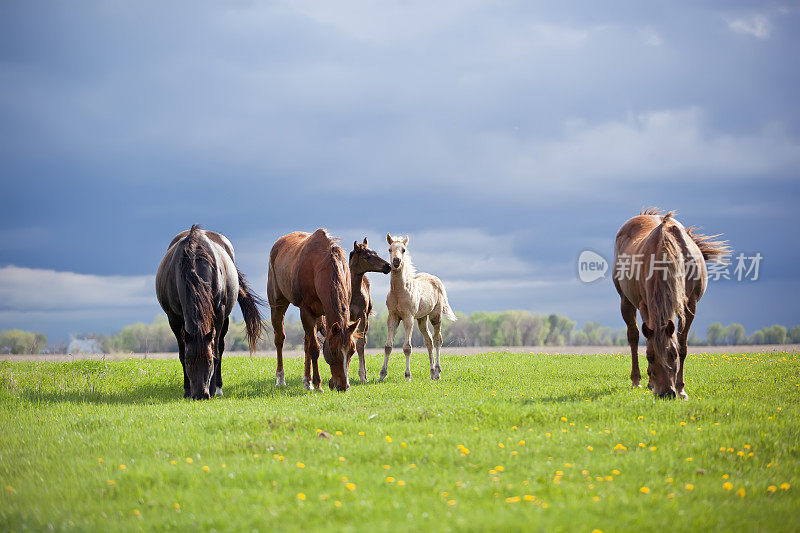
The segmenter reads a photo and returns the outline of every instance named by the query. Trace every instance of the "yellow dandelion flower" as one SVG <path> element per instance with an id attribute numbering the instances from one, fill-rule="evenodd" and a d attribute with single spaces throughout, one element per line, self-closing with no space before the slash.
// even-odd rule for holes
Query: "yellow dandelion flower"
<path id="1" fill-rule="evenodd" d="M 178 504 L 177 502 L 173 504 L 174 509 L 179 510 L 180 508 L 179 502 Z"/>
<path id="2" fill-rule="evenodd" d="M 727 449 L 723 446 L 719 448 L 719 451 L 723 452 Z"/>
<path id="3" fill-rule="evenodd" d="M 724 490 L 731 490 L 733 487 L 732 483 L 728 482 L 727 482 L 722 485 L 722 486 Z"/>
<path id="4" fill-rule="evenodd" d="M 306 500 L 306 495 L 303 493 L 301 492 L 297 494 L 297 498 L 302 501 Z"/>
<path id="5" fill-rule="evenodd" d="M 134 516 L 140 516 L 141 513 L 140 512 L 138 509 L 134 509 L 133 512 Z"/>
<path id="6" fill-rule="evenodd" d="M 381 467 L 385 470 L 389 470 L 391 468 L 390 465 L 388 465 L 386 464 Z"/>
<path id="7" fill-rule="evenodd" d="M 346 461 L 345 457 L 341 456 L 337 459 L 341 462 L 345 462 Z"/>
<path id="8" fill-rule="evenodd" d="M 740 488 L 737 492 L 737 494 L 740 498 L 744 498 L 746 494 L 746 492 L 744 488 Z"/>
<path id="9" fill-rule="evenodd" d="M 401 442 L 401 446 L 402 448 L 406 448 L 407 446 L 406 442 Z"/>
<path id="10" fill-rule="evenodd" d="M 605 476 L 605 478 L 607 481 L 611 481 L 613 480 L 613 476 L 609 475 Z"/>
<path id="11" fill-rule="evenodd" d="M 119 467 L 120 470 L 126 470 L 126 465 L 122 464 L 120 464 Z"/>
<path id="12" fill-rule="evenodd" d="M 612 474 L 615 475 L 619 475 L 620 473 L 621 472 L 617 469 L 613 469 L 615 470 L 612 470 Z"/>
<path id="13" fill-rule="evenodd" d="M 535 497 L 533 495 L 527 494 L 522 498 L 526 501 L 531 501 L 535 500 Z"/>
<path id="14" fill-rule="evenodd" d="M 640 442 L 639 444 L 638 442 L 638 446 L 641 448 L 645 448 L 646 447 L 645 443 Z"/>
<path id="15" fill-rule="evenodd" d="M 656 430 L 651 430 L 651 434 L 654 435 L 656 435 Z"/>
<path id="16" fill-rule="evenodd" d="M 561 419 L 562 422 L 567 422 L 567 418 L 562 416 Z"/>
<path id="17" fill-rule="evenodd" d="M 652 446 L 648 449 L 650 449 L 650 451 L 656 451 L 657 449 L 657 447 L 656 446 Z"/>
<path id="18" fill-rule="evenodd" d="M 341 501 L 336 500 L 335 502 L 334 500 L 334 506 L 338 508 L 340 508 L 342 505 Z"/>
<path id="19" fill-rule="evenodd" d="M 101 463 L 103 463 L 104 462 L 103 458 L 98 458 L 98 462 Z"/>
<path id="20" fill-rule="evenodd" d="M 400 480 L 397 482 L 398 486 L 405 486 L 405 482 L 404 480 Z"/>
<path id="21" fill-rule="evenodd" d="M 787 482 L 785 482 L 781 484 L 780 487 L 782 490 L 789 490 L 790 486 L 791 485 Z"/>
<path id="22" fill-rule="evenodd" d="M 285 460 L 285 456 L 281 455 L 279 455 L 278 459 L 279 461 L 283 461 Z M 257 455 L 256 456 L 257 458 Z"/>
<path id="23" fill-rule="evenodd" d="M 722 477 L 722 479 L 727 479 L 729 478 L 729 474 L 723 474 Z"/>
<path id="24" fill-rule="evenodd" d="M 525 441 L 524 440 L 520 440 L 518 443 L 519 446 L 523 446 L 525 445 Z"/>
<path id="25" fill-rule="evenodd" d="M 113 486 L 115 485 L 115 481 L 110 479 L 107 482 L 109 486 Z M 11 486 L 7 487 L 7 490 L 14 490 L 9 487 Z"/>
<path id="26" fill-rule="evenodd" d="M 342 431 L 338 430 L 334 433 L 338 436 L 341 436 L 342 435 Z"/>
<path id="27" fill-rule="evenodd" d="M 551 437 L 551 433 L 548 432 L 546 433 L 545 434 L 546 437 Z"/>
<path id="28" fill-rule="evenodd" d="M 388 434 L 385 438 L 388 443 L 391 443 L 392 441 L 392 440 L 391 436 L 388 436 Z"/>
<path id="29" fill-rule="evenodd" d="M 186 459 L 186 463 L 190 463 L 189 464 L 193 463 L 193 459 L 191 457 L 187 457 Z"/>
<path id="30" fill-rule="evenodd" d="M 297 468 L 304 468 L 305 466 L 305 464 L 301 462 L 297 462 L 296 465 Z"/>
<path id="31" fill-rule="evenodd" d="M 648 494 L 650 493 L 650 489 L 648 487 L 644 486 L 640 488 L 639 491 L 644 494 Z"/>
<path id="32" fill-rule="evenodd" d="M 686 426 L 686 422 L 680 422 L 680 426 Z"/>
<path id="33" fill-rule="evenodd" d="M 353 491 L 356 489 L 356 485 L 353 483 L 347 483 L 345 486 L 346 489 L 352 491 Z"/>
<path id="34" fill-rule="evenodd" d="M 347 482 L 349 480 L 347 476 L 342 476 L 341 479 L 342 482 Z"/>
<path id="35" fill-rule="evenodd" d="M 395 480 L 395 478 L 390 476 L 389 475 L 386 479 L 387 482 L 389 483 L 393 483 Z"/>
<path id="36" fill-rule="evenodd" d="M 673 499 L 674 497 L 674 493 L 669 493 L 668 495 L 667 493 L 667 498 L 669 499 Z"/>
<path id="37" fill-rule="evenodd" d="M 176 465 L 177 463 L 177 461 L 176 460 L 172 460 L 171 463 L 172 465 Z"/>
<path id="38" fill-rule="evenodd" d="M 767 490 L 769 493 L 773 493 L 777 491 L 777 487 L 774 485 L 770 485 L 767 489 Z"/>
<path id="39" fill-rule="evenodd" d="M 260 454 L 254 454 L 253 457 L 255 458 L 259 458 L 260 456 Z"/>
<path id="40" fill-rule="evenodd" d="M 520 501 L 520 497 L 518 496 L 512 496 L 514 497 L 509 497 L 504 500 L 508 503 L 516 503 Z"/>
<path id="41" fill-rule="evenodd" d="M 592 499 L 594 502 L 598 502 L 600 501 L 600 497 L 598 496 L 593 496 Z"/>
<path id="42" fill-rule="evenodd" d="M 409 465 L 409 468 L 416 468 L 416 464 L 413 463 Z"/>
<path id="43" fill-rule="evenodd" d="M 448 500 L 447 503 L 448 506 L 454 506 L 456 505 L 456 501 L 451 499 L 452 500 Z"/>
<path id="44" fill-rule="evenodd" d="M 587 450 L 589 451 L 593 451 L 595 449 L 591 446 L 587 446 Z"/>
<path id="45" fill-rule="evenodd" d="M 204 465 L 203 468 L 203 470 L 207 472 L 210 471 L 210 467 L 208 465 Z"/>
<path id="46" fill-rule="evenodd" d="M 497 465 L 494 469 L 500 472 L 504 471 L 504 467 L 501 465 Z"/>
<path id="47" fill-rule="evenodd" d="M 749 449 L 752 447 L 748 444 L 745 444 L 744 447 L 745 449 Z"/>
<path id="48" fill-rule="evenodd" d="M 503 448 L 505 447 L 503 443 L 501 441 L 499 444 L 498 442 L 498 447 Z"/>
<path id="49" fill-rule="evenodd" d="M 684 488 L 687 490 L 692 491 L 694 489 L 694 485 L 690 483 L 686 483 Z"/>
<path id="50" fill-rule="evenodd" d="M 686 462 L 692 462 L 693 460 L 693 458 L 691 457 L 687 457 L 686 460 Z"/>
<path id="51" fill-rule="evenodd" d="M 516 451 L 512 451 L 512 456 L 514 456 L 518 455 L 518 452 Z"/>
<path id="52" fill-rule="evenodd" d="M 358 435 L 360 436 L 364 436 L 365 434 L 365 432 L 363 431 L 359 431 Z"/>

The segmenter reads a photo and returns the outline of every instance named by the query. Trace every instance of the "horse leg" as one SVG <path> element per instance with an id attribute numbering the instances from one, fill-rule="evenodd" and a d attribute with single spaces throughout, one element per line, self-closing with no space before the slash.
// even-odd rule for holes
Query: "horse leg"
<path id="1" fill-rule="evenodd" d="M 221 374 L 221 363 L 225 345 L 225 339 L 229 326 L 229 317 L 225 317 L 220 334 L 218 344 L 218 353 L 215 359 L 214 384 L 217 386 L 213 396 L 223 396 L 222 388 L 223 384 Z"/>
<path id="2" fill-rule="evenodd" d="M 405 331 L 405 338 L 403 346 L 403 350 L 405 357 L 406 363 L 405 376 L 406 380 L 411 381 L 410 362 L 410 358 L 412 349 L 411 340 L 413 329 L 413 320 L 411 315 L 402 318 Z"/>
<path id="3" fill-rule="evenodd" d="M 391 354 L 393 346 L 393 343 L 397 328 L 399 324 L 399 316 L 391 312 L 390 311 L 387 321 L 387 339 L 385 347 L 385 355 L 383 365 L 381 371 L 380 370 L 379 382 L 383 382 L 386 377 L 388 372 L 388 366 L 389 358 Z"/>
<path id="4" fill-rule="evenodd" d="M 638 354 L 639 330 L 636 321 L 636 309 L 630 301 L 625 296 L 621 296 L 621 311 L 622 317 L 627 326 L 627 336 L 631 351 L 631 371 L 630 378 L 632 383 L 632 387 L 641 387 L 640 383 L 641 377 L 639 365 Z"/>
<path id="5" fill-rule="evenodd" d="M 433 343 L 435 348 L 435 367 L 436 375 L 435 379 L 439 379 L 441 374 L 440 359 L 440 351 L 443 341 L 441 333 L 441 315 L 431 315 L 430 319 L 434 329 Z"/>
<path id="6" fill-rule="evenodd" d="M 417 323 L 424 340 L 425 345 L 427 349 L 429 357 L 429 366 L 431 379 L 437 379 L 435 368 L 433 352 L 433 343 L 427 323 L 428 317 L 426 316 L 421 318 L 417 319 Z"/>
<path id="7" fill-rule="evenodd" d="M 168 320 L 170 327 L 176 338 L 179 350 L 179 360 L 182 366 L 183 373 L 184 393 L 184 398 L 190 397 L 190 386 L 185 366 L 185 345 L 182 333 L 183 327 L 183 320 L 181 316 L 169 313 L 168 316 Z"/>
<path id="8" fill-rule="evenodd" d="M 359 359 L 359 376 L 361 383 L 367 382 L 367 374 L 365 360 L 365 352 L 366 336 L 369 329 L 369 318 L 367 313 L 364 313 L 361 318 L 361 323 L 360 321 L 358 336 L 356 340 L 356 348 Z"/>
<path id="9" fill-rule="evenodd" d="M 289 304 L 276 304 L 271 306 L 271 318 L 274 336 L 274 342 L 276 349 L 277 358 L 276 377 L 276 386 L 286 386 L 283 362 L 282 351 L 285 339 L 284 322 L 284 317 Z"/>
<path id="10" fill-rule="evenodd" d="M 321 385 L 321 379 L 318 368 L 319 346 L 316 335 L 317 327 L 317 320 L 309 311 L 301 310 L 301 320 L 305 333 L 305 340 L 304 344 L 305 352 L 305 366 L 303 382 L 306 390 L 322 390 Z M 313 379 L 311 373 L 311 367 L 313 364 Z"/>
<path id="11" fill-rule="evenodd" d="M 697 302 L 690 297 L 684 310 L 684 320 L 681 321 L 680 330 L 678 335 L 679 349 L 680 367 L 678 373 L 678 379 L 676 385 L 678 396 L 684 399 L 688 399 L 688 395 L 684 389 L 684 363 L 687 355 L 688 347 L 688 339 L 689 331 L 695 315 Z"/>

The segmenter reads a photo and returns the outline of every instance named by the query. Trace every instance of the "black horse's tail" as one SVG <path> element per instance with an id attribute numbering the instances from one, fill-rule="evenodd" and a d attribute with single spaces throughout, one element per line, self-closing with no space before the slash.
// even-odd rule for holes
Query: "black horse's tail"
<path id="1" fill-rule="evenodd" d="M 264 300 L 253 292 L 243 274 L 237 267 L 237 271 L 239 284 L 239 293 L 237 299 L 243 314 L 251 355 L 255 351 L 258 342 L 264 332 L 264 327 L 259 309 L 259 305 L 264 305 Z"/>

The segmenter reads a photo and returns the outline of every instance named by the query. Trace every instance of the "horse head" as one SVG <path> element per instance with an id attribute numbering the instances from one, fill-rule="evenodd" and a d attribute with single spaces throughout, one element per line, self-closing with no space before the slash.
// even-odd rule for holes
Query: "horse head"
<path id="1" fill-rule="evenodd" d="M 384 260 L 373 250 L 368 247 L 368 239 L 365 237 L 362 244 L 354 241 L 354 248 L 349 255 L 349 264 L 351 272 L 358 274 L 369 272 L 380 272 L 386 274 L 390 272 L 391 268 L 388 262 Z"/>
<path id="2" fill-rule="evenodd" d="M 360 322 L 360 319 L 343 329 L 337 322 L 327 328 L 325 339 L 323 343 L 323 355 L 326 362 L 330 365 L 332 377 L 329 383 L 329 388 L 341 391 L 347 391 L 349 388 L 349 361 L 355 350 L 354 334 Z"/>
<path id="3" fill-rule="evenodd" d="M 675 398 L 677 393 L 676 386 L 681 363 L 679 358 L 678 341 L 676 334 L 675 322 L 670 320 L 665 324 L 650 330 L 646 322 L 642 324 L 642 332 L 646 339 L 646 355 L 648 363 L 647 371 L 654 395 L 663 398 Z"/>
<path id="4" fill-rule="evenodd" d="M 190 386 L 190 394 L 193 399 L 209 399 L 211 394 L 210 388 L 214 370 L 213 354 L 215 332 L 212 325 L 211 331 L 204 333 L 199 330 L 191 332 L 184 328 L 182 332 L 185 349 L 185 355 L 184 362 L 186 375 Z"/>
<path id="5" fill-rule="evenodd" d="M 401 239 L 398 237 L 393 237 L 387 232 L 387 240 L 389 247 L 391 269 L 397 271 L 401 270 L 407 253 L 406 247 L 409 241 L 408 235 Z"/>

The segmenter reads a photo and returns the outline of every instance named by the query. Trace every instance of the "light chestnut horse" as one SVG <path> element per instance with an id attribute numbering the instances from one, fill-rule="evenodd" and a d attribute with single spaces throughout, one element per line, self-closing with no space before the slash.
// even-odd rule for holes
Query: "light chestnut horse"
<path id="1" fill-rule="evenodd" d="M 658 397 L 688 397 L 684 389 L 684 369 L 689 331 L 696 312 L 697 303 L 704 294 L 707 284 L 706 261 L 721 261 L 723 255 L 729 252 L 726 242 L 712 240 L 720 235 L 700 235 L 695 227 L 686 228 L 674 218 L 674 211 L 663 214 L 657 209 L 651 208 L 630 219 L 622 226 L 616 236 L 614 259 L 614 283 L 621 300 L 621 314 L 628 328 L 627 334 L 632 356 L 631 382 L 634 387 L 640 386 L 640 374 L 638 358 L 639 331 L 637 327 L 636 314 L 638 310 L 642 318 L 642 331 L 647 340 L 646 351 L 648 366 L 649 385 Z"/>
<path id="2" fill-rule="evenodd" d="M 301 321 L 305 332 L 305 368 L 303 382 L 308 390 L 322 390 L 318 365 L 319 347 L 316 335 L 318 319 L 324 315 L 327 325 L 323 347 L 323 355 L 331 370 L 330 388 L 345 391 L 349 388 L 349 360 L 355 350 L 353 334 L 360 323 L 350 323 L 351 275 L 345 253 L 335 240 L 321 228 L 312 233 L 296 232 L 283 236 L 273 245 L 270 255 L 268 271 L 267 294 L 270 307 L 277 357 L 276 381 L 278 386 L 285 386 L 282 351 L 284 339 L 284 317 L 290 303 L 299 308 Z M 310 372 L 313 365 L 313 378 Z"/>
<path id="3" fill-rule="evenodd" d="M 179 233 L 172 241 L 158 268 L 155 281 L 157 298 L 167 317 L 179 347 L 179 359 L 183 368 L 184 396 L 204 400 L 212 396 L 222 396 L 222 377 L 221 366 L 225 336 L 229 326 L 229 317 L 237 300 L 242 310 L 251 354 L 254 350 L 263 330 L 259 308 L 262 301 L 251 289 L 235 264 L 233 246 L 225 236 L 193 225 L 190 230 Z"/>
<path id="4" fill-rule="evenodd" d="M 442 344 L 441 327 L 442 314 L 453 321 L 458 320 L 449 305 L 444 285 L 438 277 L 424 273 L 417 273 L 407 250 L 409 240 L 408 236 L 401 239 L 387 234 L 387 241 L 389 245 L 391 271 L 390 288 L 386 301 L 388 310 L 387 330 L 388 336 L 385 347 L 385 357 L 378 381 L 383 381 L 387 375 L 389 358 L 392 351 L 395 334 L 400 321 L 404 323 L 405 335 L 403 349 L 406 361 L 405 378 L 410 381 L 411 376 L 410 369 L 411 339 L 414 319 L 416 320 L 428 351 L 429 357 L 431 379 L 439 379 L 441 374 L 440 359 L 440 349 Z M 432 339 L 427 324 L 429 317 L 435 333 Z M 435 347 L 435 362 L 433 351 Z"/>

